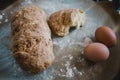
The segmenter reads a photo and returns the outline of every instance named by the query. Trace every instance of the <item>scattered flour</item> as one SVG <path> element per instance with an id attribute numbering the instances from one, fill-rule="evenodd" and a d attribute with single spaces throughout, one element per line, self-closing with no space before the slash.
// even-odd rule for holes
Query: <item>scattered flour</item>
<path id="1" fill-rule="evenodd" d="M 64 56 L 61 58 L 66 62 L 62 64 L 62 67 L 64 68 L 60 68 L 60 73 L 58 73 L 58 76 L 69 78 L 71 78 L 75 77 L 76 74 L 80 75 L 81 77 L 83 73 L 77 70 L 76 66 L 72 65 L 71 62 L 72 61 L 74 57 L 73 56 L 69 54 L 70 55 Z"/>
<path id="2" fill-rule="evenodd" d="M 63 77 L 69 78 L 73 78 L 77 75 L 82 76 L 84 75 L 84 71 L 78 70 L 75 64 L 72 64 L 73 60 L 74 60 L 74 56 L 71 54 L 66 55 L 62 56 L 61 60 L 62 59 L 63 60 L 62 67 L 61 66 L 59 71 L 60 71 L 58 74 L 58 76 Z M 80 51 L 81 51 L 81 55 L 83 55 L 84 51 L 83 53 L 83 49 L 85 47 L 89 44 L 93 42 L 92 41 L 89 37 L 84 37 L 82 41 L 83 42 L 71 41 L 74 43 L 70 43 L 69 47 L 70 46 L 75 45 L 80 45 L 82 48 Z M 81 56 L 82 57 L 79 57 L 76 61 L 80 63 L 82 64 L 80 65 L 85 65 L 84 61 L 85 63 L 85 58 Z M 57 44 L 59 43 L 55 43 L 53 44 Z"/>
<path id="3" fill-rule="evenodd" d="M 3 19 L 3 15 L 0 15 L 0 19 L 1 21 Z M 2 22 L 0 21 L 0 25 Z"/>
<path id="4" fill-rule="evenodd" d="M 73 69 L 71 68 L 67 68 L 66 77 L 73 77 L 74 76 Z"/>
<path id="5" fill-rule="evenodd" d="M 80 72 L 78 73 L 81 75 L 84 73 Z"/>
<path id="6" fill-rule="evenodd" d="M 0 15 L 0 24 L 5 23 L 3 22 L 8 22 L 8 18 L 6 16 L 5 18 L 5 13 L 2 12 Z"/>
<path id="7" fill-rule="evenodd" d="M 68 54 L 69 60 L 72 60 L 73 58 L 73 56 L 69 55 Z"/>
<path id="8" fill-rule="evenodd" d="M 3 18 L 3 15 L 0 15 L 0 20 L 4 19 Z"/>
<path id="9" fill-rule="evenodd" d="M 6 13 L 2 13 L 3 17 L 5 14 Z"/>
<path id="10" fill-rule="evenodd" d="M 8 19 L 5 19 L 4 22 L 8 22 Z"/>

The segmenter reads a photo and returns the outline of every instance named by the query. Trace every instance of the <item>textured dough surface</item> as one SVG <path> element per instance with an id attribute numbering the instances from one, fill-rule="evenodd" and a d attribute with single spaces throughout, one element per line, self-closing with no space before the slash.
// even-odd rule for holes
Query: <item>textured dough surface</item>
<path id="1" fill-rule="evenodd" d="M 56 35 L 60 36 L 64 36 L 68 34 L 69 32 L 70 27 L 76 27 L 76 29 L 79 29 L 79 27 L 84 25 L 85 21 L 85 12 L 79 9 L 65 9 L 58 11 L 54 13 L 50 16 L 49 23 L 51 28 Z"/>
<path id="2" fill-rule="evenodd" d="M 48 26 L 47 22 L 47 18 L 45 12 L 37 7 L 33 5 L 27 5 L 16 12 L 12 18 L 11 25 L 11 42 L 13 55 L 16 60 L 19 64 L 21 68 L 27 71 L 32 72 L 34 73 L 39 72 L 47 68 L 52 64 L 54 59 L 53 50 L 53 46 L 51 38 L 51 32 Z"/>

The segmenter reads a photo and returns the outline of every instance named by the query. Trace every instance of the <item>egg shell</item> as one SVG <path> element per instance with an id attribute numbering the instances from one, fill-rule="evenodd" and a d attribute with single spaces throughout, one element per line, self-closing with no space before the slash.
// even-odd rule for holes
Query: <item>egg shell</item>
<path id="1" fill-rule="evenodd" d="M 109 47 L 115 46 L 117 43 L 117 38 L 115 34 L 111 28 L 104 26 L 102 26 L 98 28 L 95 33 L 96 40 L 108 46 Z"/>
<path id="2" fill-rule="evenodd" d="M 93 43 L 89 44 L 89 45 L 85 47 L 84 52 L 85 57 L 89 60 L 95 62 L 99 62 L 107 60 L 109 56 L 109 50 L 104 44 L 100 43 Z"/>

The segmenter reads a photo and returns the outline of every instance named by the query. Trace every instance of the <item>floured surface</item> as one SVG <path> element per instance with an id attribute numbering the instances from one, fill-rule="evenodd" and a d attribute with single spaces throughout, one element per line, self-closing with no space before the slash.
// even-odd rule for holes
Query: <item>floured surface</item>
<path id="1" fill-rule="evenodd" d="M 29 74 L 20 69 L 20 68 L 15 62 L 11 54 L 10 45 L 10 24 L 9 22 L 5 24 L 1 25 L 0 30 L 0 65 L 1 63 L 0 72 L 0 77 L 2 80 L 2 78 L 10 80 L 10 79 L 15 80 L 110 80 L 115 76 L 119 69 L 120 60 L 119 56 L 120 56 L 118 48 L 120 43 L 118 41 L 118 45 L 110 50 L 111 52 L 110 58 L 106 62 L 94 64 L 86 60 L 84 56 L 83 55 L 83 50 L 86 45 L 94 41 L 94 33 L 97 27 L 103 25 L 114 27 L 115 25 L 114 21 L 106 11 L 96 4 L 89 0 L 70 0 L 72 1 L 66 0 L 33 0 L 34 4 L 45 10 L 48 15 L 48 16 L 52 13 L 61 9 L 68 8 L 79 8 L 85 11 L 86 13 L 86 19 L 87 17 L 86 23 L 83 27 L 78 30 L 71 30 L 70 34 L 64 37 L 57 37 L 53 35 L 52 37 L 54 46 L 55 61 L 53 65 L 48 69 L 38 74 Z M 30 0 L 24 0 L 27 2 L 22 2 L 21 5 L 15 5 L 18 6 L 25 5 L 29 3 L 33 3 Z M 11 6 L 11 10 L 12 9 L 10 13 L 13 13 L 17 7 L 14 7 L 14 10 Z M 10 16 L 11 14 L 7 15 Z M 120 36 L 120 34 L 117 35 Z"/>

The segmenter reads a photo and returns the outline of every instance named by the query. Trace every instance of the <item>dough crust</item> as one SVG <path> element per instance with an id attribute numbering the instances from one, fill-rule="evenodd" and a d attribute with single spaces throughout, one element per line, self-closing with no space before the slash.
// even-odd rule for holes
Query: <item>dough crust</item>
<path id="1" fill-rule="evenodd" d="M 11 23 L 11 43 L 13 55 L 16 60 L 16 61 L 20 66 L 23 69 L 29 72 L 36 73 L 42 71 L 52 64 L 54 60 L 53 50 L 53 46 L 51 38 L 51 32 L 47 23 L 47 17 L 44 11 L 33 5 L 29 5 L 25 6 L 19 10 L 13 15 Z"/>
<path id="2" fill-rule="evenodd" d="M 84 25 L 85 21 L 85 12 L 79 9 L 63 9 L 65 10 L 61 10 L 56 12 L 51 15 L 49 20 L 49 24 L 54 33 L 59 36 L 64 36 L 68 34 L 69 32 L 70 27 L 77 27 L 75 28 L 79 29 L 79 27 Z"/>

